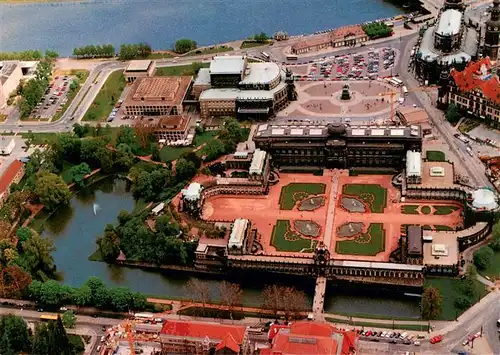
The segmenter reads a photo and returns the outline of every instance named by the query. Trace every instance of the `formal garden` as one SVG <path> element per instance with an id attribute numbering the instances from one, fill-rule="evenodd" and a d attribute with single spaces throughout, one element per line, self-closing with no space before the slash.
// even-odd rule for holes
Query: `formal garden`
<path id="1" fill-rule="evenodd" d="M 295 207 L 296 203 L 305 199 L 312 195 L 317 195 L 324 194 L 326 189 L 326 185 L 318 183 L 292 183 L 282 187 L 281 191 L 279 204 L 281 210 L 291 210 Z"/>
<path id="2" fill-rule="evenodd" d="M 366 233 L 360 233 L 353 238 L 348 240 L 337 240 L 335 250 L 337 254 L 355 255 L 374 256 L 385 250 L 385 231 L 383 228 L 383 224 L 379 223 L 374 223 L 369 225 Z"/>
<path id="3" fill-rule="evenodd" d="M 433 206 L 425 205 L 402 205 L 401 208 L 401 213 L 406 214 L 413 214 L 417 215 L 419 214 L 428 215 L 432 214 L 433 215 L 448 215 L 459 209 L 459 206 L 449 205 L 431 205 Z"/>
<path id="4" fill-rule="evenodd" d="M 271 244 L 277 251 L 284 252 L 295 252 L 310 253 L 314 252 L 317 242 L 316 240 L 305 238 L 299 233 L 292 230 L 291 226 L 290 221 L 286 220 L 278 220 L 273 228 L 271 239 Z"/>
<path id="5" fill-rule="evenodd" d="M 342 197 L 346 197 L 348 196 L 358 198 L 369 208 L 369 212 L 376 213 L 383 213 L 385 208 L 387 205 L 387 189 L 377 184 L 347 184 L 343 186 L 342 192 L 344 196 Z"/>
<path id="6" fill-rule="evenodd" d="M 442 162 L 446 161 L 446 157 L 444 152 L 440 151 L 438 151 L 428 150 L 430 151 L 426 151 L 426 157 L 427 161 L 434 162 Z"/>

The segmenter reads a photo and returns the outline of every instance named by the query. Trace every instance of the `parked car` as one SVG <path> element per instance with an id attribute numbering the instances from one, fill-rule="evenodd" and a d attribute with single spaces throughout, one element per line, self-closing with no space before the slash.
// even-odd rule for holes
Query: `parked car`
<path id="1" fill-rule="evenodd" d="M 430 343 L 433 344 L 435 344 L 441 342 L 443 338 L 442 335 L 438 335 L 436 336 L 435 336 L 430 339 Z"/>

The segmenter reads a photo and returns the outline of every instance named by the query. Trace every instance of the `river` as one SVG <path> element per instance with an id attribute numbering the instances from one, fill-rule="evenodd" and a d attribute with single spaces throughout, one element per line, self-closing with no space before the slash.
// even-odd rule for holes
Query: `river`
<path id="1" fill-rule="evenodd" d="M 155 49 L 172 49 L 174 41 L 180 38 L 190 38 L 196 40 L 199 45 L 208 45 L 242 39 L 261 31 L 271 34 L 279 30 L 285 30 L 294 35 L 311 33 L 315 31 L 390 17 L 403 11 L 383 0 L 243 0 L 87 0 L 50 3 L 0 4 L 0 51 L 17 51 L 29 49 L 53 49 L 65 56 L 71 54 L 74 47 L 90 44 L 114 44 L 116 48 L 122 43 L 148 42 Z"/>
<path id="2" fill-rule="evenodd" d="M 136 291 L 144 292 L 149 295 L 177 298 L 188 298 L 184 285 L 191 276 L 185 273 L 148 271 L 134 268 L 110 266 L 102 262 L 92 262 L 87 259 L 96 249 L 95 239 L 102 234 L 107 223 L 116 223 L 116 217 L 121 210 L 133 211 L 135 204 L 128 182 L 120 179 L 107 178 L 82 190 L 72 198 L 69 205 L 61 207 L 47 220 L 43 234 L 54 239 L 57 249 L 54 253 L 55 263 L 62 274 L 64 283 L 78 287 L 90 276 L 99 276 L 108 286 L 119 285 L 127 286 Z M 327 290 L 326 311 L 333 312 L 349 312 L 413 317 L 419 315 L 418 302 L 413 299 L 399 297 L 389 292 L 376 294 L 372 290 L 370 298 L 356 287 L 344 287 L 332 286 Z M 245 305 L 261 305 L 260 293 L 266 284 L 280 283 L 286 285 L 292 285 L 306 292 L 311 303 L 314 290 L 314 280 L 305 278 L 253 273 L 229 277 L 229 281 L 241 283 L 243 291 L 243 301 Z M 210 284 L 214 299 L 217 299 L 217 288 L 223 278 L 205 274 L 202 278 Z M 94 203 L 98 206 L 94 215 Z"/>

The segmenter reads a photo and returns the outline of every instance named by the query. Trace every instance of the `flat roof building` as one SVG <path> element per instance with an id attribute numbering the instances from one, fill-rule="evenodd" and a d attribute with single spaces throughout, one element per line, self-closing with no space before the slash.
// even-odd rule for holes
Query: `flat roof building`
<path id="1" fill-rule="evenodd" d="M 134 82 L 137 78 L 144 77 L 150 77 L 154 75 L 156 68 L 156 62 L 152 60 L 132 60 L 124 71 L 123 73 L 126 80 L 130 83 Z"/>
<path id="2" fill-rule="evenodd" d="M 148 116 L 179 115 L 183 113 L 183 102 L 189 90 L 192 80 L 191 76 L 164 76 L 160 77 L 142 77 L 137 79 L 132 85 L 129 93 L 123 104 L 127 115 Z"/>
<path id="3" fill-rule="evenodd" d="M 168 116 L 162 116 L 153 122 L 154 128 L 153 132 L 157 139 L 158 140 L 165 140 L 167 143 L 186 140 L 191 129 L 191 119 L 189 116 L 175 115 Z"/>
<path id="4" fill-rule="evenodd" d="M 250 225 L 249 219 L 243 219 L 239 218 L 234 221 L 231 232 L 229 240 L 227 245 L 229 253 L 234 254 L 246 254 L 246 249 L 245 242 Z"/>
<path id="5" fill-rule="evenodd" d="M 422 161 L 421 152 L 407 151 L 406 158 L 406 176 L 408 183 L 417 184 L 421 183 L 422 179 Z"/>
<path id="6" fill-rule="evenodd" d="M 15 139 L 12 137 L 6 136 L 2 136 L 0 139 L 0 155 L 10 155 L 15 147 Z"/>

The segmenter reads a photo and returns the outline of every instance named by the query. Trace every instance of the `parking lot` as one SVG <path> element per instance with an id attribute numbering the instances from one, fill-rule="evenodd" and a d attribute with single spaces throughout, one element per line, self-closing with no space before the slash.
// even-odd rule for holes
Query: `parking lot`
<path id="1" fill-rule="evenodd" d="M 289 66 L 296 78 L 300 80 L 374 80 L 378 77 L 390 76 L 398 55 L 394 49 L 386 47 L 387 48 L 375 49 L 371 48 L 367 51 L 362 53 L 341 55 L 326 57 L 315 62 L 302 65 Z"/>
<path id="2" fill-rule="evenodd" d="M 33 111 L 29 118 L 36 120 L 50 120 L 57 112 L 61 112 L 68 99 L 67 96 L 72 80 L 76 77 L 70 76 L 56 76 L 53 80 L 43 96 L 41 101 Z"/>

